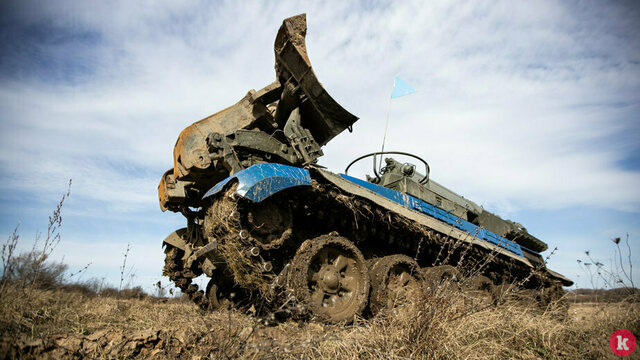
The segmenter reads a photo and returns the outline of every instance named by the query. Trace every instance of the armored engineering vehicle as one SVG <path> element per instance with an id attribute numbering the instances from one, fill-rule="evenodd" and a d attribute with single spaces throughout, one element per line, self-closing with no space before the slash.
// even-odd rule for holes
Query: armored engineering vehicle
<path id="1" fill-rule="evenodd" d="M 274 309 L 293 302 L 315 316 L 331 321 L 349 320 L 368 306 L 373 312 L 388 305 L 389 297 L 411 284 L 458 269 L 464 269 L 491 286 L 509 283 L 535 291 L 539 300 L 571 281 L 547 268 L 540 254 L 548 246 L 530 234 L 519 224 L 504 220 L 430 179 L 428 164 L 420 158 L 413 156 L 426 167 L 423 175 L 418 173 L 414 165 L 387 158 L 382 169 L 375 168 L 376 156 L 407 154 L 390 152 L 366 154 L 373 157 L 375 176 L 364 180 L 328 171 L 318 164 L 323 146 L 358 120 L 328 94 L 314 74 L 305 48 L 306 18 L 304 14 L 283 20 L 274 42 L 276 81 L 257 91 L 251 90 L 239 102 L 184 129 L 179 136 L 174 149 L 174 166 L 163 175 L 159 185 L 160 209 L 183 213 L 188 225 L 172 233 L 164 241 L 166 259 L 164 272 L 182 291 L 203 308 L 215 308 L 224 301 L 259 303 Z M 200 289 L 192 280 L 204 274 L 210 279 L 205 289 Z"/>

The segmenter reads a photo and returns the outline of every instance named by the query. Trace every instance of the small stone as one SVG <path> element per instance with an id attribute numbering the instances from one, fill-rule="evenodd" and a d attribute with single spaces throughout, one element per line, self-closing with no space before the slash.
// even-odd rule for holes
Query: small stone
<path id="1" fill-rule="evenodd" d="M 158 332 L 157 330 L 149 329 L 147 330 L 142 330 L 134 332 L 131 337 L 132 340 L 147 342 L 157 340 L 157 336 Z"/>
<path id="2" fill-rule="evenodd" d="M 90 341 L 96 341 L 101 338 L 105 336 L 108 332 L 108 330 L 106 329 L 101 329 L 103 330 L 99 330 L 87 336 L 84 338 Z"/>
<path id="3" fill-rule="evenodd" d="M 56 340 L 55 341 L 56 345 L 67 350 L 67 351 L 74 352 L 78 351 L 82 346 L 82 339 L 77 338 L 73 337 L 66 337 L 68 338 L 63 338 Z"/>
<path id="4" fill-rule="evenodd" d="M 34 340 L 28 341 L 24 343 L 24 347 L 27 348 L 31 348 L 40 347 L 43 345 L 43 341 L 40 339 L 36 339 Z"/>

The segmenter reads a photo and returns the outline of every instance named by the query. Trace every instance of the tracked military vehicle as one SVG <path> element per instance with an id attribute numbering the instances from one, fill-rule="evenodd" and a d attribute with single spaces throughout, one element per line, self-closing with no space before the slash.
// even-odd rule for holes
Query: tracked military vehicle
<path id="1" fill-rule="evenodd" d="M 425 166 L 424 174 L 419 173 L 414 165 L 387 158 L 383 168 L 375 169 L 376 156 L 408 154 L 391 152 L 366 154 L 374 158 L 374 176 L 362 180 L 343 173 L 333 173 L 318 165 L 324 145 L 359 120 L 338 104 L 325 90 L 314 74 L 305 49 L 306 19 L 304 14 L 283 20 L 274 42 L 276 81 L 259 90 L 251 90 L 239 102 L 184 129 L 179 136 L 174 149 L 174 167 L 163 175 L 159 187 L 160 209 L 183 213 L 188 225 L 164 239 L 166 258 L 164 273 L 195 302 L 204 308 L 216 308 L 222 301 L 259 303 L 274 310 L 293 302 L 318 317 L 333 321 L 348 320 L 368 306 L 374 311 L 385 306 L 392 294 L 429 276 L 441 275 L 453 266 L 473 272 L 491 286 L 506 283 L 517 283 L 522 287 L 541 292 L 571 284 L 570 280 L 546 268 L 540 253 L 548 247 L 519 224 L 504 220 L 430 179 L 428 163 L 410 154 Z M 206 289 L 200 289 L 192 280 L 203 274 L 210 279 Z"/>

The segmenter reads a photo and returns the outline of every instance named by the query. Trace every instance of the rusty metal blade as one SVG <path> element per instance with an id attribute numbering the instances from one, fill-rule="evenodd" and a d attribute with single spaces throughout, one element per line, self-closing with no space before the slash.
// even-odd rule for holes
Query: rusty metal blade
<path id="1" fill-rule="evenodd" d="M 306 50 L 305 40 L 306 32 L 306 14 L 301 14 L 284 20 L 277 34 L 274 46 L 276 61 L 276 73 L 279 80 L 283 84 L 292 77 L 304 93 L 307 100 L 301 104 L 302 126 L 309 129 L 314 138 L 321 146 L 325 144 L 358 120 L 358 118 L 346 110 L 331 97 L 318 80 L 311 66 Z"/>

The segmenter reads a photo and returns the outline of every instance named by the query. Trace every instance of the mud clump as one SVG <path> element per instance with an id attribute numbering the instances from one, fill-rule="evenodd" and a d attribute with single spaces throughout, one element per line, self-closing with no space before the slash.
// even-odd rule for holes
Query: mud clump
<path id="1" fill-rule="evenodd" d="M 25 357 L 44 358 L 160 358 L 176 358 L 186 354 L 200 353 L 204 356 L 219 351 L 219 344 L 214 334 L 197 333 L 186 330 L 161 330 L 152 328 L 147 330 L 128 331 L 113 329 L 109 330 L 103 329 L 88 335 L 71 334 L 67 335 L 55 335 L 45 339 L 29 340 L 25 337 L 16 341 L 3 340 L 0 346 L 0 352 L 9 358 L 21 358 Z"/>

